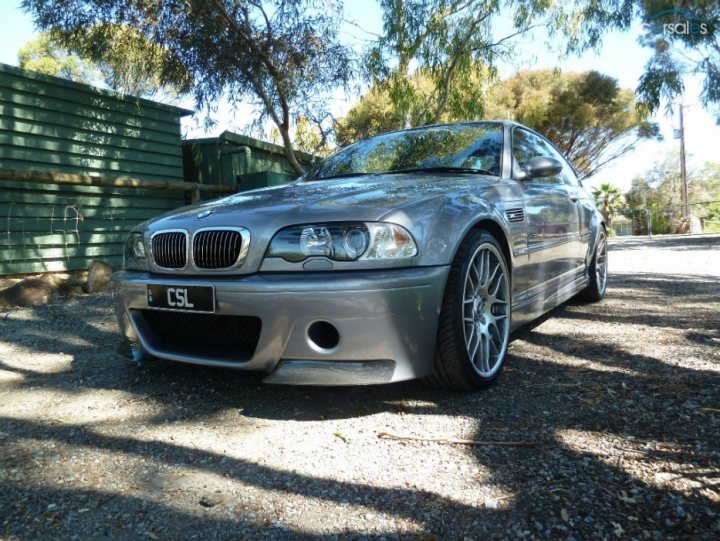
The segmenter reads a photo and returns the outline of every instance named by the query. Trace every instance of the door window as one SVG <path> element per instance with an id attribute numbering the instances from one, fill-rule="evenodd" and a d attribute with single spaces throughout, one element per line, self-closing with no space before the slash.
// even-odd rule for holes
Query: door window
<path id="1" fill-rule="evenodd" d="M 536 157 L 551 157 L 559 160 L 563 167 L 562 171 L 554 176 L 539 179 L 535 180 L 542 183 L 578 186 L 579 182 L 571 167 L 560 153 L 551 145 L 538 135 L 523 129 L 517 128 L 513 130 L 513 165 L 524 171 L 530 159 Z"/>

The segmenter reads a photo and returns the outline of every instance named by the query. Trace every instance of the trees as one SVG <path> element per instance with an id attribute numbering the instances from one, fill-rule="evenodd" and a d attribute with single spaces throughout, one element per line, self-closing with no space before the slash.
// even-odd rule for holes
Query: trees
<path id="1" fill-rule="evenodd" d="M 609 183 L 602 183 L 598 188 L 593 191 L 593 195 L 595 198 L 597 205 L 605 220 L 606 228 L 610 230 L 613 219 L 616 213 L 624 208 L 624 202 L 619 188 Z"/>
<path id="2" fill-rule="evenodd" d="M 492 90 L 486 110 L 488 117 L 512 119 L 529 126 L 550 139 L 571 161 L 581 177 L 590 176 L 609 163 L 633 150 L 638 141 L 651 138 L 659 138 L 658 126 L 648 120 L 636 110 L 633 91 L 619 88 L 617 79 L 594 71 L 579 73 L 561 72 L 557 70 L 526 70 L 500 83 Z"/>
<path id="3" fill-rule="evenodd" d="M 700 98 L 704 105 L 710 107 L 720 107 L 720 47 L 717 42 L 720 35 L 720 4 L 715 0 L 698 0 L 691 2 L 668 0 L 583 0 L 579 2 L 559 4 L 560 8 L 555 14 L 554 20 L 564 28 L 569 50 L 598 47 L 605 33 L 613 29 L 628 30 L 635 20 L 643 21 L 641 43 L 652 50 L 653 54 L 646 65 L 637 90 L 639 106 L 652 113 L 659 108 L 662 101 L 669 103 L 684 92 L 684 75 L 696 74 L 702 78 L 703 86 Z"/>
<path id="4" fill-rule="evenodd" d="M 95 0 L 23 0 L 23 8 L 31 13 L 39 29 L 57 31 L 64 45 L 83 43 L 82 52 L 90 59 L 98 61 L 112 44 L 112 36 L 104 30 L 88 34 L 88 29 L 116 24 L 125 27 L 163 51 L 153 71 L 161 85 L 186 85 L 193 93 L 197 106 L 209 110 L 218 98 L 225 97 L 231 102 L 250 101 L 256 106 L 258 124 L 268 118 L 278 127 L 288 161 L 299 174 L 304 170 L 292 151 L 291 127 L 294 117 L 322 118 L 320 113 L 333 89 L 347 85 L 352 75 L 351 52 L 337 41 L 338 13 L 337 4 L 310 0 L 187 0 L 183 2 L 159 2 L 155 0 L 105 0 L 100 4 Z"/>
<path id="5" fill-rule="evenodd" d="M 679 153 L 675 153 L 664 160 L 656 162 L 644 175 L 633 179 L 630 190 L 626 193 L 625 198 L 630 209 L 651 209 L 653 216 L 653 231 L 660 233 L 665 232 L 682 231 L 681 224 L 673 222 L 672 218 L 683 216 L 683 200 L 679 161 Z M 703 167 L 694 169 L 688 172 L 688 196 L 690 215 L 701 219 L 720 220 L 720 164 L 706 163 Z"/>
<path id="6" fill-rule="evenodd" d="M 451 109 L 464 118 L 476 118 L 482 115 L 484 84 L 478 84 L 478 70 L 488 70 L 492 76 L 494 62 L 500 56 L 509 52 L 512 38 L 533 28 L 536 19 L 548 9 L 548 3 L 542 0 L 500 2 L 496 0 L 380 0 L 383 16 L 383 33 L 369 54 L 368 62 L 370 79 L 378 92 L 385 93 L 402 119 L 401 128 L 436 123 L 441 119 L 446 110 Z M 499 39 L 493 39 L 491 24 L 503 6 L 514 12 L 514 32 Z M 419 85 L 414 75 L 420 75 L 425 85 Z"/>
<path id="7" fill-rule="evenodd" d="M 401 129 L 407 126 L 408 122 L 391 98 L 389 88 L 381 84 L 375 84 L 348 113 L 345 118 L 338 121 L 335 127 L 335 136 L 338 143 L 343 146 L 363 138 L 384 132 Z M 481 65 L 475 65 L 463 84 L 474 89 L 470 92 L 462 92 L 458 89 L 455 90 L 453 99 L 444 107 L 442 113 L 434 118 L 432 122 L 448 122 L 480 118 L 485 104 L 485 90 L 492 80 L 488 69 Z M 423 70 L 417 70 L 407 82 L 414 95 L 413 103 L 409 106 L 408 113 L 411 118 L 419 118 L 420 125 L 428 123 L 423 120 L 423 114 L 418 108 L 424 110 L 425 103 L 431 100 L 435 87 L 431 77 Z M 476 114 L 469 114 L 470 109 L 475 109 Z"/>
<path id="8" fill-rule="evenodd" d="M 335 127 L 335 138 L 339 146 L 346 146 L 358 140 L 380 133 L 396 130 L 403 127 L 404 121 L 400 113 L 393 105 L 387 91 L 377 86 L 373 86 L 350 110 L 345 117 L 339 120 Z"/>
<path id="9" fill-rule="evenodd" d="M 644 139 L 659 137 L 658 127 L 636 111 L 633 91 L 619 88 L 616 79 L 593 71 L 581 73 L 564 73 L 553 70 L 526 70 L 491 87 L 476 106 L 484 111 L 486 117 L 512 119 L 529 126 L 548 137 L 568 156 L 581 176 L 589 176 L 607 164 L 632 150 L 637 142 Z M 345 145 L 361 138 L 403 127 L 404 120 L 399 110 L 395 108 L 388 89 L 376 84 L 337 125 L 336 138 L 340 144 Z M 455 108 L 455 104 L 478 99 L 472 93 L 457 97 L 455 101 L 447 106 L 438 120 L 443 121 L 471 120 L 463 106 Z M 428 76 L 421 71 L 409 79 L 417 96 L 423 97 L 433 94 L 434 85 Z M 476 86 L 488 85 L 489 71 L 481 66 L 475 66 Z"/>
<path id="10" fill-rule="evenodd" d="M 80 57 L 57 46 L 48 33 L 42 33 L 36 38 L 26 43 L 18 52 L 18 65 L 22 68 L 79 82 L 91 84 L 95 82 L 97 74 L 95 66 Z"/>
<path id="11" fill-rule="evenodd" d="M 178 95 L 189 91 L 190 75 L 179 67 L 176 81 L 163 83 L 158 76 L 159 66 L 164 62 L 172 61 L 169 51 L 148 41 L 131 27 L 108 24 L 90 26 L 84 34 L 63 36 L 57 31 L 44 32 L 21 48 L 17 55 L 20 67 L 89 84 L 103 85 L 120 93 L 143 97 L 150 97 L 160 90 Z M 106 42 L 108 46 L 92 52 L 98 41 Z"/>

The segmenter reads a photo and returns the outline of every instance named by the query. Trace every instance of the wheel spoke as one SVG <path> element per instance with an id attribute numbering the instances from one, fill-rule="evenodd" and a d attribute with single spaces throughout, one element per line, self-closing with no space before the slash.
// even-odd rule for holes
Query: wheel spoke
<path id="1" fill-rule="evenodd" d="M 490 251 L 484 251 L 483 254 L 484 279 L 484 285 L 483 287 L 487 288 L 489 284 L 490 278 L 490 261 L 491 255 Z"/>
<path id="2" fill-rule="evenodd" d="M 482 369 L 486 372 L 490 372 L 490 358 L 489 343 L 490 339 L 488 335 L 483 335 L 482 346 Z"/>
<path id="3" fill-rule="evenodd" d="M 499 291 L 501 287 L 504 280 L 504 276 L 505 275 L 501 274 L 498 279 L 495 287 L 491 294 L 493 297 L 497 297 Z"/>
<path id="4" fill-rule="evenodd" d="M 482 279 L 481 277 L 482 273 L 482 269 L 478 269 L 477 265 L 477 261 L 473 261 L 470 266 L 472 271 L 475 276 L 475 280 L 473 284 L 473 290 L 476 291 L 481 287 Z"/>
<path id="5" fill-rule="evenodd" d="M 487 289 L 489 289 L 491 285 L 498 273 L 501 269 L 499 262 L 498 264 L 496 264 L 490 276 L 484 286 Z"/>
<path id="6" fill-rule="evenodd" d="M 491 340 L 490 344 L 494 353 L 496 356 L 500 353 L 500 349 L 496 343 L 496 341 L 495 340 Z"/>
<path id="7" fill-rule="evenodd" d="M 470 354 L 470 359 L 473 364 L 475 364 L 475 358 L 477 354 L 480 344 L 482 340 L 482 335 L 478 333 L 475 334 L 475 335 L 477 339 L 475 345 L 472 349 L 472 351 Z M 473 326 L 473 329 L 475 329 L 475 326 Z M 469 347 L 468 349 L 469 352 Z M 469 346 L 469 342 L 468 345 Z"/>

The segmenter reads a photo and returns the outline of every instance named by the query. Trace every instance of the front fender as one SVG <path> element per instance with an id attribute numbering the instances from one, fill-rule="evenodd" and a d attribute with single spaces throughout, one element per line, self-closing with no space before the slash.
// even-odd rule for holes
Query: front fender
<path id="1" fill-rule="evenodd" d="M 471 229 L 483 221 L 491 221 L 502 234 L 506 245 L 511 247 L 511 230 L 505 214 L 506 205 L 513 204 L 512 194 L 501 194 L 509 197 L 503 197 L 498 192 L 503 191 L 504 183 L 497 183 L 493 189 L 482 195 L 467 191 L 456 194 L 444 195 L 429 201 L 395 210 L 383 216 L 382 220 L 399 224 L 410 230 L 418 244 L 417 266 L 450 265 L 462 241 Z M 512 249 L 508 250 L 511 259 L 508 263 L 512 266 Z M 520 197 L 516 205 L 523 206 Z"/>

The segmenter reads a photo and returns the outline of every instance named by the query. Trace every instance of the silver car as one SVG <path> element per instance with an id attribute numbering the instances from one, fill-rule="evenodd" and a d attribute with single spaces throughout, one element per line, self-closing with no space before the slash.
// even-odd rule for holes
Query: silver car
<path id="1" fill-rule="evenodd" d="M 316 165 L 289 185 L 251 191 L 181 209 L 145 223 L 128 235 L 123 270 L 113 275 L 114 304 L 123 336 L 134 358 L 155 358 L 268 373 L 266 382 L 319 385 L 374 384 L 421 378 L 448 389 L 475 390 L 495 380 L 501 372 L 511 332 L 575 295 L 596 302 L 606 293 L 607 246 L 604 220 L 571 166 L 551 143 L 530 129 L 512 122 L 491 121 L 426 127 L 383 134 L 346 147 Z"/>

